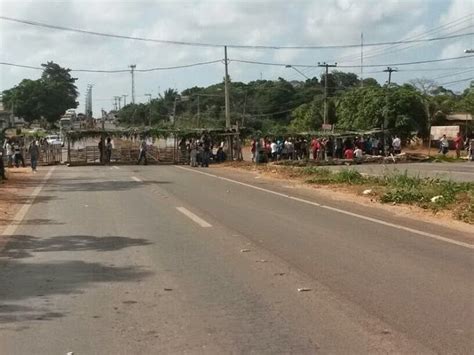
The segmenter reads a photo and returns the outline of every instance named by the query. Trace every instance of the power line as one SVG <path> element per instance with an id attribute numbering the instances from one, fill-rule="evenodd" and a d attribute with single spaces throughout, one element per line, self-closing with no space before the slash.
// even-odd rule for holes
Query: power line
<path id="1" fill-rule="evenodd" d="M 472 17 L 473 13 L 471 13 L 453 21 L 437 27 L 431 29 L 413 36 L 408 37 L 403 39 L 404 40 L 426 39 L 427 35 L 433 35 L 439 32 L 442 33 L 442 32 L 460 25 L 468 21 L 472 21 Z M 403 46 L 403 44 L 397 44 L 384 48 L 376 48 L 364 54 L 364 59 L 396 52 L 405 50 L 416 46 L 416 44 L 409 46 Z M 359 61 L 361 55 L 359 55 L 354 58 L 353 56 L 345 56 L 339 59 L 340 62 L 347 59 L 353 59 L 351 61 Z M 453 35 L 459 33 L 459 32 L 472 27 L 470 24 L 469 26 L 458 29 L 453 32 L 445 34 L 448 35 Z"/>
<path id="2" fill-rule="evenodd" d="M 429 63 L 441 62 L 461 59 L 474 58 L 474 55 L 466 56 L 465 54 L 464 56 L 454 57 L 449 58 L 428 60 L 408 62 L 397 63 L 381 64 L 372 64 L 364 65 L 363 68 L 378 67 L 397 66 L 422 64 Z M 231 59 L 231 61 L 240 63 L 251 64 L 263 65 L 270 66 L 283 66 L 290 65 L 295 67 L 306 68 L 317 68 L 317 65 L 297 64 L 277 63 L 256 61 L 237 59 Z M 338 65 L 339 68 L 360 68 L 360 65 Z"/>
<path id="3" fill-rule="evenodd" d="M 159 67 L 144 69 L 136 69 L 135 72 L 144 72 L 159 71 L 180 69 L 211 64 L 222 62 L 222 59 L 210 61 L 189 64 L 177 66 Z M 75 72 L 98 73 L 127 73 L 131 71 L 129 69 L 111 70 L 106 70 L 84 69 L 71 69 L 71 72 Z M 0 62 L 0 66 L 1 65 L 16 67 L 40 70 L 44 70 L 44 67 L 38 67 L 5 62 Z"/>
<path id="4" fill-rule="evenodd" d="M 474 80 L 474 77 L 469 77 L 471 78 L 468 78 L 452 81 L 439 84 L 441 86 L 446 86 L 446 85 L 458 83 L 468 81 Z"/>
<path id="5" fill-rule="evenodd" d="M 469 69 L 461 71 L 453 72 L 445 74 L 432 78 L 432 80 L 436 80 L 448 77 L 456 76 L 462 74 L 463 74 L 474 71 L 474 68 L 470 68 L 472 69 Z"/>
<path id="6" fill-rule="evenodd" d="M 151 38 L 130 36 L 99 32 L 48 24 L 39 22 L 8 17 L 4 16 L 0 16 L 2 20 L 20 23 L 29 25 L 65 31 L 105 37 L 141 41 L 172 45 L 177 45 L 201 47 L 222 47 L 226 46 L 230 48 L 245 49 L 270 49 L 274 50 L 289 49 L 294 49 L 298 50 L 303 49 L 326 49 L 349 48 L 360 47 L 360 43 L 354 44 L 332 45 L 310 45 L 288 46 L 254 45 L 226 44 L 217 44 L 201 42 L 193 42 L 155 39 Z M 370 47 L 402 44 L 411 43 L 430 42 L 457 38 L 474 35 L 474 32 L 444 36 L 421 39 L 405 40 L 382 42 L 364 43 L 364 47 Z"/>

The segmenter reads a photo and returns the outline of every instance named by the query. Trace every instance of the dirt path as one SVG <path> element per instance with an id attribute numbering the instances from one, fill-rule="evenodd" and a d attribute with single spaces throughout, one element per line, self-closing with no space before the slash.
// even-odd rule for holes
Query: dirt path
<path id="1" fill-rule="evenodd" d="M 2 231 L 10 224 L 14 222 L 14 217 L 18 210 L 25 204 L 31 203 L 29 196 L 34 188 L 37 180 L 33 178 L 33 175 L 30 168 L 12 168 L 7 170 L 7 174 L 8 180 L 1 184 L 0 185 L 0 240 Z"/>

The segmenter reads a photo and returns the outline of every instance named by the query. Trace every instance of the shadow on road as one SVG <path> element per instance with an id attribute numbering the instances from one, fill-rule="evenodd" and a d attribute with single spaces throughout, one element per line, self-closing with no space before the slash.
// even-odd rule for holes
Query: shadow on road
<path id="1" fill-rule="evenodd" d="M 129 247 L 138 246 L 144 246 L 152 243 L 145 239 L 133 238 L 117 236 L 105 236 L 101 237 L 93 236 L 76 235 L 66 236 L 58 236 L 46 238 L 38 238 L 33 236 L 21 235 L 6 237 L 8 241 L 4 249 L 0 253 L 0 257 L 4 257 L 18 259 L 23 258 L 32 257 L 34 253 L 46 252 L 75 251 L 94 251 L 103 252 L 119 250 Z"/>
<path id="2" fill-rule="evenodd" d="M 116 236 L 106 236 L 102 237 L 75 235 L 71 236 L 59 236 L 41 239 L 30 236 L 11 236 L 5 248 L 0 254 L 0 324 L 12 324 L 17 322 L 35 320 L 51 320 L 65 316 L 67 309 L 53 309 L 49 299 L 53 295 L 75 295 L 85 293 L 87 288 L 96 287 L 102 283 L 140 281 L 144 278 L 149 276 L 153 273 L 139 266 L 117 266 L 100 262 L 91 262 L 80 260 L 62 260 L 41 262 L 44 259 L 26 259 L 45 252 L 70 252 L 91 251 L 104 252 L 120 250 L 128 247 L 143 246 L 151 244 L 148 240 Z M 71 253 L 69 258 L 74 259 L 75 254 Z M 105 257 L 98 256 L 99 261 Z"/>
<path id="3" fill-rule="evenodd" d="M 149 180 L 140 182 L 134 181 L 92 181 L 84 182 L 66 183 L 63 181 L 57 183 L 53 182 L 48 183 L 47 187 L 49 191 L 51 190 L 63 192 L 93 192 L 116 191 L 122 191 L 134 189 L 142 187 L 148 185 L 153 185 L 170 184 L 170 181 L 163 181 Z"/>

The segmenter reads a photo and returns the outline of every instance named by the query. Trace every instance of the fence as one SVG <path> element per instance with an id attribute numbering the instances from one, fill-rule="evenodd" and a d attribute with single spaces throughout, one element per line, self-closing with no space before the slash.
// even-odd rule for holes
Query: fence
<path id="1" fill-rule="evenodd" d="M 162 147 L 148 146 L 147 151 L 147 160 L 149 164 L 170 164 L 180 162 L 184 162 L 186 158 L 180 151 L 172 147 Z M 69 163 L 74 164 L 101 164 L 100 151 L 97 146 L 87 146 L 79 149 L 69 149 L 68 154 Z M 135 164 L 138 159 L 140 151 L 139 147 L 119 147 L 112 149 L 111 163 L 126 164 Z"/>
<path id="2" fill-rule="evenodd" d="M 38 163 L 38 165 L 51 165 L 60 164 L 62 161 L 63 148 L 59 145 L 49 145 L 45 146 L 39 146 L 40 153 Z M 20 151 L 24 159 L 25 165 L 30 165 L 31 161 L 30 155 L 26 148 L 21 148 Z M 9 163 L 7 162 L 8 158 L 5 154 L 3 155 L 5 166 Z"/>

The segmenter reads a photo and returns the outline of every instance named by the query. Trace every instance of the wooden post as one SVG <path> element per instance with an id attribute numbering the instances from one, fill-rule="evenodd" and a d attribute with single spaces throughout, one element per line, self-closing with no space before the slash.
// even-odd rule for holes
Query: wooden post
<path id="1" fill-rule="evenodd" d="M 68 138 L 67 154 L 67 160 L 70 165 L 71 163 L 71 152 L 70 139 Z"/>

